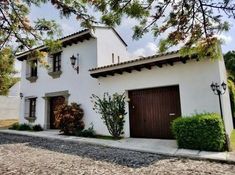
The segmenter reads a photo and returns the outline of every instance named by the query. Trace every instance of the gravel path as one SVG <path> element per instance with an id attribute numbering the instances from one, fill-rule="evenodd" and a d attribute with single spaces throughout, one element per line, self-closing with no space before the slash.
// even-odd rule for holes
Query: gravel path
<path id="1" fill-rule="evenodd" d="M 0 174 L 3 175 L 15 174 L 13 175 L 32 174 L 38 174 L 42 175 L 47 174 L 70 174 L 68 175 L 77 174 L 91 174 L 89 175 L 98 174 L 106 175 L 117 174 L 144 174 L 148 175 L 153 174 L 167 175 L 172 174 L 179 175 L 193 174 L 234 175 L 235 173 L 235 165 L 204 161 L 193 160 L 181 158 L 166 157 L 155 154 L 143 153 L 105 147 L 92 145 L 82 143 L 78 144 L 78 143 L 67 142 L 56 140 L 6 134 L 0 134 Z"/>

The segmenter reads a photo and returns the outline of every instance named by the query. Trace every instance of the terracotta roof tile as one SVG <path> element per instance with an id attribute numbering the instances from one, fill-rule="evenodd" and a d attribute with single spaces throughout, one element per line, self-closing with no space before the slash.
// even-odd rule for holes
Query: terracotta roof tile
<path id="1" fill-rule="evenodd" d="M 135 63 L 139 62 L 143 60 L 147 60 L 163 56 L 172 55 L 170 54 L 175 54 L 179 53 L 178 49 L 177 51 L 173 51 L 159 54 L 154 55 L 146 57 L 142 57 L 137 59 L 130 60 L 123 62 L 118 63 L 104 66 L 99 67 L 90 69 L 89 71 L 92 71 L 90 72 L 103 69 L 108 68 L 115 67 L 121 65 L 123 65 L 131 63 Z"/>

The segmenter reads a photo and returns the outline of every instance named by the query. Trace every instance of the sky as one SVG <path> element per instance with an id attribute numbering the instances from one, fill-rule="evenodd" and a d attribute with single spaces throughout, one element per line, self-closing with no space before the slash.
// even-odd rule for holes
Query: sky
<path id="1" fill-rule="evenodd" d="M 144 35 L 141 39 L 137 40 L 133 40 L 132 37 L 133 33 L 132 28 L 135 24 L 135 21 L 130 19 L 124 19 L 120 25 L 115 27 L 116 30 L 125 41 L 128 45 L 128 51 L 130 56 L 138 58 L 140 56 L 147 56 L 152 55 L 156 53 L 158 48 L 157 45 L 160 38 L 156 39 L 154 39 L 152 34 L 150 33 Z M 63 36 L 69 35 L 82 29 L 80 26 L 78 21 L 72 15 L 69 19 L 63 18 L 61 20 L 58 10 L 57 10 L 52 6 L 48 4 L 41 6 L 40 8 L 36 7 L 31 7 L 30 12 L 31 10 L 31 13 L 29 17 L 32 22 L 38 18 L 43 18 L 56 20 L 57 22 L 61 27 L 63 32 Z M 228 52 L 227 51 L 235 49 L 235 47 L 233 44 L 235 41 L 235 24 L 233 27 L 232 22 L 235 23 L 232 20 L 231 24 L 231 28 L 229 32 L 223 33 L 218 36 L 220 38 L 224 41 L 222 47 L 223 54 L 224 53 Z M 22 65 L 18 62 L 16 62 L 16 66 L 15 66 L 18 71 L 20 71 Z"/>

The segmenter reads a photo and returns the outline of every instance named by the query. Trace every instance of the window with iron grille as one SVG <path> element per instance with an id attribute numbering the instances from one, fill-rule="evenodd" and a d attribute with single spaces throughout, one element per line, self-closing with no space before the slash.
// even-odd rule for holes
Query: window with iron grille
<path id="1" fill-rule="evenodd" d="M 31 70 L 30 72 L 31 74 L 30 73 L 31 77 L 37 77 L 37 60 L 33 60 L 31 64 Z"/>
<path id="2" fill-rule="evenodd" d="M 36 115 L 36 98 L 30 98 L 29 101 L 29 117 L 35 117 Z"/>
<path id="3" fill-rule="evenodd" d="M 53 54 L 53 72 L 56 72 L 61 71 L 61 53 L 55 53 L 57 54 Z"/>

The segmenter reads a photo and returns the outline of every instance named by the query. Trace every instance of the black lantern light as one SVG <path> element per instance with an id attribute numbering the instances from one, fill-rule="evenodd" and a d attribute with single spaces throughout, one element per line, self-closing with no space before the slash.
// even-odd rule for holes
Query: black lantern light
<path id="1" fill-rule="evenodd" d="M 23 97 L 23 93 L 21 91 L 20 94 L 19 93 L 21 100 Z"/>
<path id="2" fill-rule="evenodd" d="M 225 124 L 223 114 L 222 106 L 221 101 L 221 97 L 224 93 L 225 94 L 227 87 L 226 83 L 225 82 L 221 83 L 222 84 L 212 82 L 211 86 L 210 84 L 212 90 L 216 96 L 217 95 L 218 95 L 219 101 L 220 110 L 221 116 L 224 126 L 226 125 Z M 231 150 L 230 148 L 229 137 L 227 133 L 226 136 L 226 144 L 227 150 Z M 224 128 L 224 132 L 226 133 L 225 127 Z"/>
<path id="3" fill-rule="evenodd" d="M 71 64 L 73 67 L 74 68 L 76 62 L 76 58 L 73 54 L 72 57 L 70 57 Z"/>
<path id="4" fill-rule="evenodd" d="M 222 95 L 226 92 L 226 88 L 227 86 L 225 82 L 224 82 L 221 84 L 216 83 L 212 82 L 211 86 L 210 84 L 212 90 L 216 96 L 217 94 L 219 98 L 220 111 L 222 119 L 223 119 L 223 114 L 221 100 L 221 95 Z"/>
<path id="5" fill-rule="evenodd" d="M 71 64 L 74 69 L 75 70 L 76 70 L 78 75 L 79 71 L 79 55 L 78 53 L 76 58 L 73 54 L 70 58 Z"/>
<path id="6" fill-rule="evenodd" d="M 221 85 L 225 93 L 226 90 L 226 86 L 227 87 L 226 83 L 223 82 Z"/>

